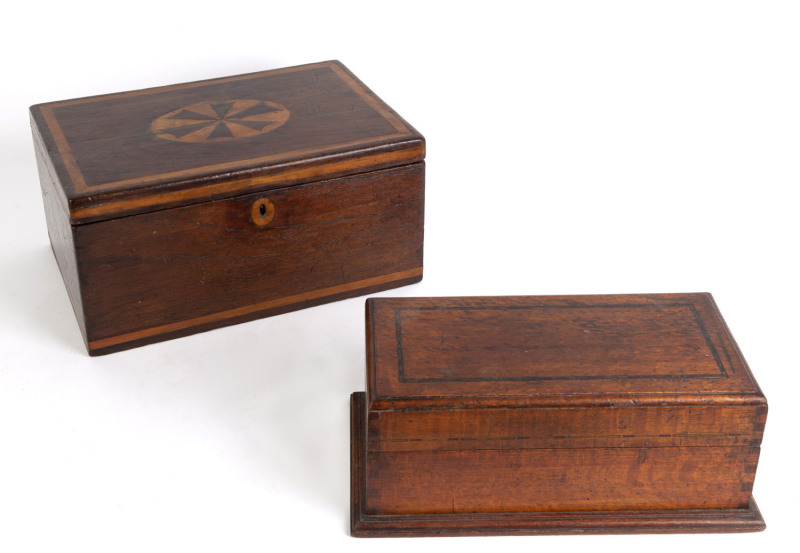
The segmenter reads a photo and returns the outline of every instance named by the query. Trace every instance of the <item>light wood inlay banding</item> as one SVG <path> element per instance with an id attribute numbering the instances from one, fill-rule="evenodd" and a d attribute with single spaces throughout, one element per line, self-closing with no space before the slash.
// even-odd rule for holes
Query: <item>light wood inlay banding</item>
<path id="1" fill-rule="evenodd" d="M 226 320 L 273 308 L 296 304 L 315 299 L 370 287 L 422 276 L 423 267 L 413 269 L 331 287 L 254 304 L 174 323 L 89 342 L 89 350 L 98 350 L 137 340 L 143 339 L 210 323 Z"/>

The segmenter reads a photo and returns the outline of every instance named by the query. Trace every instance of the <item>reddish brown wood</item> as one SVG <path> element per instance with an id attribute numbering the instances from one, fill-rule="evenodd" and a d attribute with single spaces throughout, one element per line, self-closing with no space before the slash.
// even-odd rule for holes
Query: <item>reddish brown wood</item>
<path id="1" fill-rule="evenodd" d="M 51 240 L 90 354 L 107 353 L 186 334 L 419 281 L 422 276 L 424 193 L 424 139 L 337 61 L 133 92 L 38 105 L 30 111 Z"/>
<path id="2" fill-rule="evenodd" d="M 354 395 L 353 535 L 394 535 L 651 531 L 750 531 L 764 528 L 751 496 L 766 415 L 766 402 L 709 294 L 490 298 L 384 298 L 367 300 L 367 396 Z"/>
<path id="3" fill-rule="evenodd" d="M 761 531 L 766 527 L 754 499 L 744 508 L 682 510 L 630 510 L 531 511 L 489 513 L 387 514 L 368 514 L 364 507 L 366 499 L 366 427 L 364 417 L 366 410 L 365 392 L 358 392 L 351 395 L 351 535 L 358 537 L 465 536 L 492 535 L 584 534 L 712 532 L 744 532 Z"/>

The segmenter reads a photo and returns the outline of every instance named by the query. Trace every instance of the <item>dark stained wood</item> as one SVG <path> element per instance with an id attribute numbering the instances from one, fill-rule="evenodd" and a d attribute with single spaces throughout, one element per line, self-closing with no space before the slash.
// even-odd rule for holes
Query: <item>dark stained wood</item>
<path id="1" fill-rule="evenodd" d="M 31 107 L 31 122 L 52 162 L 68 202 L 71 223 L 83 223 L 193 203 L 423 161 L 426 147 L 422 136 L 378 98 L 339 62 L 329 62 L 177 85 L 42 104 Z"/>
<path id="2" fill-rule="evenodd" d="M 60 189 L 57 184 L 54 171 L 43 156 L 38 135 L 34 134 L 34 139 L 37 144 L 36 157 L 46 219 L 51 246 L 79 324 L 82 335 L 86 340 L 86 331 L 81 296 L 81 292 L 77 269 L 77 260 L 74 243 L 73 228 L 70 224 L 64 198 L 60 195 Z"/>
<path id="3" fill-rule="evenodd" d="M 691 531 L 754 531 L 765 527 L 751 497 L 768 405 L 709 294 L 642 295 L 487 298 L 380 298 L 367 301 L 367 394 L 353 397 L 353 535 L 391 535 Z"/>
<path id="4" fill-rule="evenodd" d="M 80 266 L 89 350 L 99 352 L 166 333 L 202 325 L 219 325 L 307 307 L 309 301 L 335 295 L 341 298 L 364 294 L 364 289 L 378 285 L 386 288 L 422 279 L 423 166 L 416 165 L 201 204 L 79 226 L 75 230 Z M 274 216 L 268 226 L 258 226 L 252 219 L 253 203 L 267 198 L 274 205 Z"/>
<path id="5" fill-rule="evenodd" d="M 422 278 L 424 199 L 424 139 L 337 61 L 301 67 L 34 106 L 31 119 L 51 240 L 90 354 L 101 354 L 416 282 Z"/>

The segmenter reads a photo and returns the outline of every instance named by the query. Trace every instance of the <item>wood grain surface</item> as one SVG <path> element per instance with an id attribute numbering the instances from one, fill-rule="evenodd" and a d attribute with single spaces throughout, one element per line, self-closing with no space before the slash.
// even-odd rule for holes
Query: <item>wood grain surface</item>
<path id="1" fill-rule="evenodd" d="M 698 509 L 575 510 L 569 511 L 527 510 L 504 512 L 451 512 L 433 513 L 407 514 L 369 513 L 367 509 L 368 491 L 374 484 L 367 486 L 366 407 L 366 393 L 358 392 L 351 395 L 351 495 L 350 530 L 353 537 L 471 536 L 502 535 L 688 533 L 751 532 L 765 530 L 764 521 L 753 498 L 744 508 Z M 487 479 L 484 473 L 478 481 Z M 497 490 L 496 495 L 504 491 Z"/>
<path id="2" fill-rule="evenodd" d="M 443 515 L 448 522 L 438 530 L 448 534 L 480 533 L 475 521 L 507 514 L 521 518 L 504 526 L 504 518 L 493 518 L 487 533 L 564 531 L 739 531 L 763 529 L 763 522 L 752 507 L 751 497 L 768 405 L 709 294 L 662 294 L 650 295 L 442 298 L 375 298 L 367 301 L 367 396 L 354 396 L 353 426 L 359 448 L 354 451 L 355 535 L 434 534 Z M 559 513 L 574 520 L 572 526 L 548 526 L 540 513 Z M 603 512 L 629 513 L 613 520 L 596 515 Z M 649 512 L 644 518 L 630 512 Z M 686 516 L 670 518 L 679 510 Z"/>
<path id="3" fill-rule="evenodd" d="M 615 396 L 640 403 L 660 403 L 667 396 L 684 396 L 681 402 L 705 403 L 727 395 L 730 402 L 763 402 L 759 389 L 709 294 L 657 294 L 653 295 L 570 296 L 491 298 L 380 298 L 368 302 L 369 399 L 371 408 L 390 407 L 396 399 L 408 405 L 450 405 L 450 398 L 459 398 L 459 403 L 479 397 L 483 407 L 489 404 L 514 406 L 533 401 L 539 406 L 568 396 L 570 402 L 607 402 Z"/>

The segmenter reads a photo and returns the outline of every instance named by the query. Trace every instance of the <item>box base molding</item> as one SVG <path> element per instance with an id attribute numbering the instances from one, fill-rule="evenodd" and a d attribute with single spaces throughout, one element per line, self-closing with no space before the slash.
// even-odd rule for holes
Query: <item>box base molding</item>
<path id="1" fill-rule="evenodd" d="M 426 514 L 383 515 L 364 513 L 366 455 L 365 392 L 356 392 L 351 395 L 351 535 L 355 537 L 452 536 L 507 535 L 662 533 L 709 533 L 752 532 L 764 530 L 766 525 L 754 500 L 745 509 L 650 510 L 624 511 L 596 511 Z"/>

